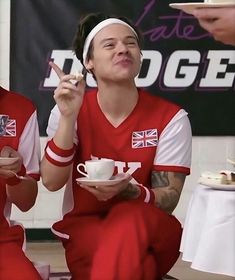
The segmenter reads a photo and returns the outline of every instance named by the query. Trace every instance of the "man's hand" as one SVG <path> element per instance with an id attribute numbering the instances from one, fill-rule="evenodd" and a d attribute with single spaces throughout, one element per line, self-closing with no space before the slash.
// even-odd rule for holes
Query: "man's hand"
<path id="1" fill-rule="evenodd" d="M 56 73 L 60 80 L 60 82 L 58 86 L 54 92 L 54 98 L 57 104 L 60 111 L 61 115 L 65 116 L 69 116 L 73 115 L 75 120 L 77 117 L 77 115 L 79 111 L 83 101 L 83 98 L 85 90 L 85 82 L 82 76 L 74 75 L 70 74 L 66 75 L 55 63 L 51 62 L 49 64 L 53 69 Z M 73 81 L 77 81 L 74 85 Z"/>
<path id="2" fill-rule="evenodd" d="M 205 8 L 195 9 L 194 13 L 193 14 L 198 20 L 202 28 L 203 28 L 213 35 L 214 39 L 223 43 L 235 46 L 235 7 L 226 7 L 224 8 Z"/>
<path id="3" fill-rule="evenodd" d="M 14 173 L 16 173 L 20 171 L 22 166 L 22 162 L 23 162 L 21 155 L 20 156 L 19 152 L 8 146 L 4 146 L 1 151 L 0 154 L 1 157 L 10 158 L 15 158 L 15 160 L 13 163 L 2 165 L 0 167 L 0 176 L 6 179 L 14 176 Z"/>
<path id="4" fill-rule="evenodd" d="M 89 186 L 83 184 L 79 185 L 91 193 L 100 201 L 106 201 L 120 194 L 128 189 L 129 183 L 132 178 L 131 175 L 127 174 L 126 175 L 122 181 L 116 184 L 110 185 Z"/>

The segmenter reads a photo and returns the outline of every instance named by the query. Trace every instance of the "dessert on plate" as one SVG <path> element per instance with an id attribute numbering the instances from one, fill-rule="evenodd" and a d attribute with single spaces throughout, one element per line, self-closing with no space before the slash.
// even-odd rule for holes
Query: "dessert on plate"
<path id="1" fill-rule="evenodd" d="M 200 182 L 204 183 L 215 184 L 235 184 L 235 172 L 228 170 L 221 170 L 220 172 L 216 173 L 217 172 L 212 172 L 208 171 L 202 172 L 200 179 Z"/>

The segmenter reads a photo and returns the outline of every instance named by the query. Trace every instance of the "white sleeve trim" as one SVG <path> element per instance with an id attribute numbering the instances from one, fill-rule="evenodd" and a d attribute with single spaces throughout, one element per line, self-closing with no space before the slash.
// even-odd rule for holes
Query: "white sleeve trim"
<path id="1" fill-rule="evenodd" d="M 191 126 L 187 114 L 185 110 L 181 109 L 172 119 L 165 128 L 162 132 L 160 136 L 157 150 L 154 161 L 154 165 L 174 166 L 190 168 L 191 164 L 192 135 Z"/>
<path id="2" fill-rule="evenodd" d="M 150 192 L 147 188 L 143 186 L 144 190 L 145 188 L 146 195 L 144 201 L 145 203 L 149 203 L 150 199 Z"/>
<path id="3" fill-rule="evenodd" d="M 30 117 L 26 124 L 24 129 L 20 137 L 18 150 L 20 154 L 21 154 L 23 158 L 23 162 L 26 169 L 27 174 L 39 174 L 39 166 L 41 155 L 40 146 L 39 127 L 38 129 L 37 114 L 35 110 L 34 112 Z"/>
<path id="4" fill-rule="evenodd" d="M 48 136 L 48 140 L 53 138 L 55 134 L 57 129 L 58 129 L 60 116 L 61 115 L 59 109 L 57 105 L 55 105 L 51 112 L 49 119 L 48 124 L 46 131 Z M 74 135 L 73 141 L 77 146 L 78 142 L 77 133 L 76 134 L 77 128 L 77 123 L 75 124 Z"/>

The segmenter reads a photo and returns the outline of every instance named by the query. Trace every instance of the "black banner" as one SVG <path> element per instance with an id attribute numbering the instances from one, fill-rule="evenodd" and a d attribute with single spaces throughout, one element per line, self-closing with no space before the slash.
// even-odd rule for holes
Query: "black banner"
<path id="1" fill-rule="evenodd" d="M 103 12 L 109 14 L 127 16 L 139 27 L 144 36 L 145 44 L 143 50 L 143 63 L 141 71 L 136 80 L 137 86 L 146 88 L 153 94 L 160 95 L 179 104 L 188 111 L 194 135 L 235 135 L 235 120 L 234 116 L 235 98 L 235 73 L 234 69 L 235 59 L 235 47 L 216 42 L 205 30 L 201 29 L 196 19 L 192 16 L 169 7 L 169 3 L 178 1 L 156 0 L 110 0 L 90 1 L 64 0 L 11 0 L 11 37 L 10 68 L 10 88 L 29 97 L 37 106 L 41 137 L 47 135 L 45 131 L 50 111 L 54 105 L 53 92 L 58 83 L 58 78 L 48 65 L 48 61 L 53 59 L 67 73 L 73 73 L 81 68 L 81 64 L 74 56 L 71 50 L 71 46 L 77 23 L 82 15 L 92 12 Z M 86 84 L 90 87 L 96 86 L 94 80 L 88 75 Z"/>

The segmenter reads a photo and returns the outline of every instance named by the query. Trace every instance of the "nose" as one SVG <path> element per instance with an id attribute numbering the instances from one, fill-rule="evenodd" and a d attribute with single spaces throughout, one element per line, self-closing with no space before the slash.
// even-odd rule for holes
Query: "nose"
<path id="1" fill-rule="evenodd" d="M 124 53 L 128 53 L 128 48 L 126 44 L 122 42 L 119 42 L 117 46 L 117 49 L 118 53 L 123 54 Z"/>

